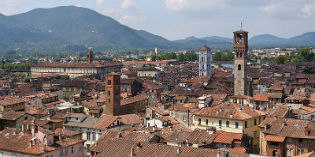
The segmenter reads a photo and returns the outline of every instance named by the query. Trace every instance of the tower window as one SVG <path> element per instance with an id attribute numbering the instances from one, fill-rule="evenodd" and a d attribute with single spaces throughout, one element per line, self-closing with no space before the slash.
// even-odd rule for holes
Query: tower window
<path id="1" fill-rule="evenodd" d="M 242 57 L 242 53 L 240 53 L 240 57 Z"/>
<path id="2" fill-rule="evenodd" d="M 241 70 L 241 65 L 239 63 L 238 68 L 238 70 Z"/>
<path id="3" fill-rule="evenodd" d="M 108 85 L 111 85 L 111 80 L 108 80 Z"/>

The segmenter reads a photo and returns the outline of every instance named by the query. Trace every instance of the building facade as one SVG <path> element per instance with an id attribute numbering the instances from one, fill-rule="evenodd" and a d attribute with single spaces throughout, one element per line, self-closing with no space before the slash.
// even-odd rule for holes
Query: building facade
<path id="1" fill-rule="evenodd" d="M 246 95 L 248 94 L 247 87 L 247 76 L 246 69 L 247 63 L 246 59 L 248 48 L 248 32 L 241 30 L 234 32 L 233 42 L 234 60 L 234 95 Z"/>
<path id="2" fill-rule="evenodd" d="M 94 61 L 93 60 L 93 52 L 90 50 L 88 50 L 87 55 L 88 62 L 46 62 L 40 63 L 32 67 L 31 68 L 31 74 L 34 75 L 55 74 L 63 75 L 67 75 L 72 78 L 80 76 L 91 75 L 96 75 L 100 78 L 104 78 L 106 73 L 115 72 L 121 72 L 122 64 L 117 62 Z"/>
<path id="3" fill-rule="evenodd" d="M 204 46 L 200 48 L 198 53 L 199 55 L 199 77 L 202 76 L 211 76 L 211 68 L 212 58 L 211 49 L 205 45 Z"/>

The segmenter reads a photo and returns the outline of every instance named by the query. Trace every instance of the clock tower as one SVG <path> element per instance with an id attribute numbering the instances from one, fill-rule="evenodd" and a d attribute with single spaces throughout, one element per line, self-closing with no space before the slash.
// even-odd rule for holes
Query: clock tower
<path id="1" fill-rule="evenodd" d="M 248 32 L 247 32 L 243 30 L 239 30 L 234 32 L 233 42 L 234 60 L 234 95 L 248 95 L 247 86 L 247 76 L 246 69 L 247 63 L 246 59 L 248 50 Z"/>

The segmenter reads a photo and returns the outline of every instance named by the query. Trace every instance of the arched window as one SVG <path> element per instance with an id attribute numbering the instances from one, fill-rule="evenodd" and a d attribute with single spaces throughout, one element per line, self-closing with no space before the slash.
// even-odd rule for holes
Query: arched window
<path id="1" fill-rule="evenodd" d="M 240 51 L 240 57 L 242 57 L 242 53 Z"/>
<path id="2" fill-rule="evenodd" d="M 239 63 L 238 68 L 238 70 L 241 70 L 241 65 Z"/>
<path id="3" fill-rule="evenodd" d="M 237 51 L 236 56 L 237 57 L 239 57 L 239 53 Z"/>

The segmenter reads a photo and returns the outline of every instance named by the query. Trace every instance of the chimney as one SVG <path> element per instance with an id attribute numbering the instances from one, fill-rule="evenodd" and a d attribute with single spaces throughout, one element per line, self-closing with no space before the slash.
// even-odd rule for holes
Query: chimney
<path id="1" fill-rule="evenodd" d="M 35 136 L 35 120 L 32 120 L 31 123 L 31 130 L 32 136 Z"/>
<path id="2" fill-rule="evenodd" d="M 60 132 L 58 136 L 60 142 L 62 139 L 61 134 Z"/>
<path id="3" fill-rule="evenodd" d="M 131 148 L 130 153 L 130 157 L 133 157 L 134 155 L 134 150 L 135 149 Z"/>

